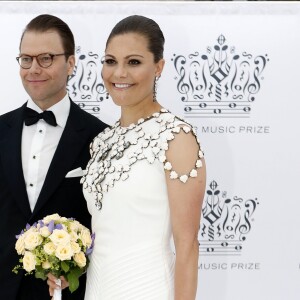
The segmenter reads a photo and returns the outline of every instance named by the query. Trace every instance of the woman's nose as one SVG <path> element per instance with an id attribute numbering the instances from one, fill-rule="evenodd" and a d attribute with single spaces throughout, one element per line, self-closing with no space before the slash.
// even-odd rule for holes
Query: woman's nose
<path id="1" fill-rule="evenodd" d="M 116 71 L 115 70 L 115 75 L 121 78 L 123 78 L 127 76 L 127 70 L 126 66 L 122 65 L 118 65 Z"/>

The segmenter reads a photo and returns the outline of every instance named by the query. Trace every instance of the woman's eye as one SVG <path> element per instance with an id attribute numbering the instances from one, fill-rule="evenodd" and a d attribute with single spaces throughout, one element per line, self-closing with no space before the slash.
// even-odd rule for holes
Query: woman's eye
<path id="1" fill-rule="evenodd" d="M 130 59 L 128 63 L 130 64 L 128 65 L 136 65 L 140 64 L 140 61 L 135 59 L 131 59 L 131 61 Z"/>
<path id="2" fill-rule="evenodd" d="M 105 64 L 110 65 L 117 63 L 114 61 L 116 60 L 110 59 L 105 59 L 104 62 Z"/>

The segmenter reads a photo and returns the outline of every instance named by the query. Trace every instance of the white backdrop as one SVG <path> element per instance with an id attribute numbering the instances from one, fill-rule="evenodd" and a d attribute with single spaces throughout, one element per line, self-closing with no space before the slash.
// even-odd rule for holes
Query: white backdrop
<path id="1" fill-rule="evenodd" d="M 78 63 L 76 73 L 69 83 L 70 96 L 82 107 L 95 114 L 109 124 L 119 117 L 119 112 L 112 104 L 110 99 L 106 100 L 100 76 L 100 61 L 108 34 L 117 21 L 130 14 L 141 14 L 153 18 L 160 24 L 166 39 L 165 55 L 166 67 L 159 83 L 158 99 L 165 106 L 196 126 L 205 152 L 208 172 L 207 185 L 201 228 L 199 233 L 200 249 L 198 300 L 299 300 L 300 288 L 299 280 L 300 266 L 299 219 L 300 203 L 298 187 L 300 176 L 299 72 L 300 34 L 300 7 L 299 3 L 277 2 L 145 2 L 116 2 L 63 1 L 9 2 L 0 1 L 0 55 L 1 67 L 0 78 L 1 88 L 0 115 L 23 104 L 27 98 L 18 75 L 19 67 L 15 59 L 18 54 L 19 40 L 24 27 L 35 16 L 42 13 L 55 14 L 67 22 L 75 35 Z"/>

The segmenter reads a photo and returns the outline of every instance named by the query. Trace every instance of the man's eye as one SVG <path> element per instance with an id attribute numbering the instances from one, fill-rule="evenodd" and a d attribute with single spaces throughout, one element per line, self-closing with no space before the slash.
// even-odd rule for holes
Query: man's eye
<path id="1" fill-rule="evenodd" d="M 140 63 L 140 61 L 135 59 L 130 59 L 132 60 L 129 60 L 128 64 L 133 65 L 139 65 Z"/>
<path id="2" fill-rule="evenodd" d="M 28 63 L 32 61 L 32 58 L 28 56 L 22 56 L 21 58 L 22 62 L 27 63 Z"/>
<path id="3" fill-rule="evenodd" d="M 48 56 L 41 56 L 40 59 L 41 62 L 46 63 L 51 61 L 51 57 L 47 55 Z"/>

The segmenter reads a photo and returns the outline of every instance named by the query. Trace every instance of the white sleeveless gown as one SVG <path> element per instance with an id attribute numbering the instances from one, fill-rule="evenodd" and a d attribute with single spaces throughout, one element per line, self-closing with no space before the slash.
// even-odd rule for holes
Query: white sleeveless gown
<path id="1" fill-rule="evenodd" d="M 174 300 L 174 270 L 175 258 L 170 241 L 172 236 L 169 207 L 164 166 L 162 162 L 167 142 L 167 136 L 175 125 L 183 123 L 165 110 L 142 122 L 138 126 L 134 125 L 124 128 L 116 125 L 111 129 L 99 134 L 94 140 L 92 147 L 92 158 L 87 167 L 88 174 L 83 178 L 83 190 L 92 218 L 92 231 L 96 233 L 94 248 L 87 274 L 87 282 L 85 300 Z M 95 205 L 95 195 L 97 195 L 97 184 L 103 190 L 102 209 L 98 210 Z M 102 172 L 106 173 L 102 182 L 94 179 Z M 114 148 L 109 150 L 107 156 L 101 156 L 106 146 Z M 114 150 L 123 154 L 117 159 L 114 155 Z M 131 145 L 124 150 L 123 144 L 130 141 Z M 106 161 L 102 169 L 98 162 L 102 160 Z M 161 131 L 162 127 L 168 129 Z"/>

